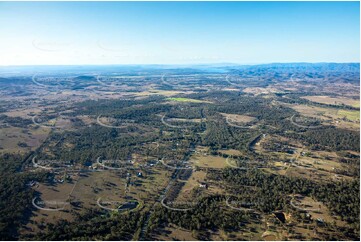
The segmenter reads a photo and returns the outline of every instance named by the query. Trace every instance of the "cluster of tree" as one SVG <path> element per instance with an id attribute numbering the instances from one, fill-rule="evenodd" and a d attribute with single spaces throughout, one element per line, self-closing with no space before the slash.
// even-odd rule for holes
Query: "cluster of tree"
<path id="1" fill-rule="evenodd" d="M 48 178 L 46 173 L 24 173 L 20 172 L 24 158 L 26 160 L 26 156 L 18 154 L 2 154 L 0 157 L 0 175 L 1 179 L 0 186 L 0 238 L 3 240 L 16 240 L 18 236 L 18 230 L 25 222 L 31 214 L 32 206 L 32 200 L 34 196 L 34 192 L 28 184 L 31 180 L 38 181 L 44 181 Z"/>
<path id="2" fill-rule="evenodd" d="M 192 174 L 192 170 L 190 169 L 182 169 L 184 170 L 180 170 L 178 173 L 178 178 L 182 180 L 188 180 Z"/>
<path id="3" fill-rule="evenodd" d="M 317 150 L 323 150 L 336 151 L 345 150 L 360 151 L 360 137 L 358 132 L 349 130 L 336 128 L 332 127 L 324 127 L 317 129 L 309 129 L 304 132 L 293 133 L 289 132 L 284 136 L 296 139 L 304 143 L 312 149 Z"/>
<path id="4" fill-rule="evenodd" d="M 157 228 L 166 224 L 171 223 L 186 229 L 196 231 L 195 234 L 197 239 L 209 240 L 211 238 L 204 238 L 200 237 L 204 231 L 221 229 L 229 232 L 234 231 L 239 231 L 248 221 L 249 223 L 254 215 L 250 214 L 246 214 L 240 211 L 235 210 L 219 209 L 222 206 L 224 206 L 224 197 L 219 195 L 215 195 L 202 198 L 192 210 L 182 211 L 175 211 L 159 206 L 154 211 L 150 219 L 150 225 L 148 228 L 148 234 L 155 232 Z"/>
<path id="5" fill-rule="evenodd" d="M 158 97 L 136 100 L 112 100 L 88 101 L 76 105 L 74 114 L 99 115 L 108 115 L 120 119 L 131 119 L 147 125 L 147 129 L 130 125 L 122 129 L 114 129 L 98 126 L 84 127 L 75 131 L 66 131 L 61 135 L 53 131 L 38 153 L 44 156 L 49 148 L 58 159 L 80 162 L 93 162 L 100 156 L 106 159 L 126 159 L 135 151 L 157 157 L 172 157 L 187 160 L 191 154 L 189 150 L 199 145 L 209 146 L 214 154 L 225 155 L 218 152 L 219 149 L 233 149 L 248 151 L 250 147 L 263 132 L 279 134 L 303 142 L 314 149 L 359 150 L 359 138 L 355 132 L 334 128 L 306 129 L 295 126 L 287 119 L 295 113 L 292 109 L 272 106 L 271 100 L 243 95 L 233 92 L 215 92 L 211 93 L 191 94 L 190 98 L 221 100 L 225 101 L 212 104 L 181 104 L 176 108 L 169 104 L 161 103 L 165 99 Z M 358 220 L 359 189 L 356 183 L 347 182 L 341 183 L 319 184 L 303 179 L 272 175 L 256 170 L 225 169 L 222 173 L 218 173 L 214 180 L 225 181 L 231 186 L 250 186 L 258 188 L 248 199 L 259 199 L 255 202 L 257 210 L 267 213 L 289 206 L 290 199 L 287 195 L 296 193 L 314 197 L 325 203 L 334 212 L 343 216 L 344 219 L 357 228 Z M 212 196 L 202 199 L 194 209 L 184 213 L 160 208 L 153 213 L 150 224 L 150 231 L 165 223 L 171 222 L 187 229 L 201 231 L 218 228 L 230 231 L 240 229 L 244 221 L 250 221 L 243 216 L 252 216 L 236 211 L 229 212 L 218 209 L 224 196 Z M 116 221 L 111 218 L 105 218 L 93 211 L 88 217 L 97 227 L 91 227 L 85 220 L 79 219 L 79 224 L 62 221 L 43 234 L 39 235 L 38 239 L 121 239 L 125 222 L 133 225 L 132 234 L 138 224 L 133 221 L 133 217 Z M 219 112 L 226 113 L 245 114 L 256 117 L 260 122 L 259 129 L 241 129 L 228 125 Z M 185 130 L 181 130 L 163 125 L 159 116 L 167 112 L 167 118 L 208 118 L 204 123 L 196 124 Z M 258 160 L 265 157 L 249 150 L 246 158 Z M 157 149 L 148 149 L 143 146 L 155 141 L 161 144 Z M 190 174 L 183 172 L 179 177 L 187 178 Z M 173 195 L 176 196 L 182 186 L 178 186 Z M 140 214 L 132 213 L 134 217 L 139 219 Z M 61 145 L 63 144 L 72 144 L 71 148 Z M 61 144 L 51 148 L 52 143 Z M 233 157 L 241 160 L 245 157 Z M 336 195 L 333 191 L 339 191 Z"/>
<path id="6" fill-rule="evenodd" d="M 101 240 L 105 241 L 112 240 L 118 240 L 125 241 L 133 239 L 134 234 L 136 234 L 142 220 L 141 214 L 138 212 L 127 212 L 123 214 L 119 213 L 105 214 L 98 210 L 88 210 L 83 215 L 79 215 L 75 221 L 71 222 L 65 220 L 61 220 L 54 224 L 49 223 L 41 225 L 43 231 L 32 236 L 28 235 L 23 239 L 40 240 L 50 240 L 54 241 L 69 240 Z"/>
<path id="7" fill-rule="evenodd" d="M 185 182 L 175 182 L 172 186 L 168 191 L 166 195 L 166 199 L 163 201 L 167 204 L 169 202 L 175 202 L 175 199 L 176 201 L 178 195 L 185 184 Z M 182 203 L 181 206 L 179 206 L 176 204 L 177 205 L 168 205 L 171 207 L 180 208 L 182 207 Z"/>
<path id="8" fill-rule="evenodd" d="M 144 99 L 133 100 L 135 99 L 109 100 L 105 99 L 94 101 L 96 100 L 87 100 L 83 102 L 76 103 L 74 107 L 75 112 L 80 115 L 90 115 L 111 114 L 121 110 L 125 108 L 129 108 L 133 106 L 137 105 L 137 108 L 133 108 L 133 110 L 138 110 L 139 107 L 143 105 L 160 102 L 160 101 L 164 100 L 164 97 L 156 96 L 152 96 Z"/>
<path id="9" fill-rule="evenodd" d="M 143 136 L 139 134 L 137 135 L 124 135 L 117 129 L 111 129 L 99 126 L 91 126 L 93 127 L 88 127 L 81 130 L 73 131 L 67 131 L 60 139 L 59 144 L 63 144 L 66 143 L 75 145 L 70 149 L 59 145 L 59 147 L 52 147 L 46 146 L 39 149 L 38 153 L 46 159 L 46 152 L 43 152 L 44 149 L 50 148 L 57 159 L 64 160 L 70 160 L 83 163 L 95 161 L 100 156 L 106 159 L 127 159 L 135 147 L 145 142 L 153 142 L 157 136 L 150 134 Z M 48 138 L 55 141 L 59 139 L 59 133 L 54 133 Z"/>
<path id="10" fill-rule="evenodd" d="M 359 180 L 324 183 L 318 183 L 305 179 L 268 174 L 258 170 L 252 170 L 244 171 L 237 169 L 224 169 L 222 179 L 232 185 L 251 186 L 260 189 L 260 191 L 258 198 L 263 201 L 261 211 L 266 212 L 270 212 L 284 208 L 289 206 L 290 197 L 287 195 L 294 194 L 300 194 L 306 196 L 310 196 L 324 203 L 328 208 L 350 224 L 354 229 L 359 229 L 359 224 L 360 184 Z"/>
<path id="11" fill-rule="evenodd" d="M 204 135 L 202 135 L 202 145 L 208 146 L 212 149 L 216 150 L 217 149 L 229 149 L 231 148 L 239 150 L 249 150 L 249 144 L 258 134 L 259 136 L 259 131 L 251 129 L 242 129 L 228 125 L 225 120 L 216 116 L 212 116 L 215 118 L 206 122 L 206 130 Z"/>
<path id="12" fill-rule="evenodd" d="M 19 117 L 12 117 L 2 114 L 0 116 L 0 121 L 3 123 L 5 123 L 10 126 L 23 128 L 24 127 L 28 127 L 31 123 L 32 125 L 32 120 L 30 119 L 26 119 Z"/>

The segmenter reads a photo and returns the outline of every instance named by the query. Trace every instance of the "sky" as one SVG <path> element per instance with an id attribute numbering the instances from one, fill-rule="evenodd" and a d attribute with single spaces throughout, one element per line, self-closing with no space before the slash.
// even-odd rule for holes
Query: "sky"
<path id="1" fill-rule="evenodd" d="M 119 64 L 183 64 L 228 63 L 251 64 L 282 62 L 360 62 L 360 2 L 0 2 L 0 65 L 96 65 Z"/>

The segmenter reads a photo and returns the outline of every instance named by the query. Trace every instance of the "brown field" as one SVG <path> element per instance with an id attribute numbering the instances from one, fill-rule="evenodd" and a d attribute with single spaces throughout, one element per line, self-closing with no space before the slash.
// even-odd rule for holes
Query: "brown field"
<path id="1" fill-rule="evenodd" d="M 360 107 L 360 100 L 350 99 L 352 98 L 338 97 L 320 96 L 303 96 L 305 97 L 300 97 L 314 102 L 316 102 L 326 104 L 340 105 L 344 104 L 345 105 L 356 107 Z"/>
<path id="2" fill-rule="evenodd" d="M 0 133 L 0 152 L 25 152 L 32 151 L 39 147 L 42 143 L 47 137 L 51 129 L 46 128 L 30 129 L 26 129 L 14 127 L 8 127 L 6 128 L 1 128 Z M 22 147 L 18 146 L 18 142 L 23 142 L 27 144 L 28 147 Z"/>
<path id="3" fill-rule="evenodd" d="M 227 149 L 229 150 L 218 150 L 218 152 L 220 152 L 224 154 L 231 155 L 241 155 L 242 153 L 241 151 L 232 149 Z"/>
<path id="4" fill-rule="evenodd" d="M 272 152 L 264 150 L 260 145 L 255 147 L 255 151 L 261 154 L 266 154 L 274 160 L 271 167 L 261 169 L 264 171 L 280 175 L 291 176 L 295 176 L 320 181 L 334 180 L 347 179 L 351 179 L 351 177 L 344 175 L 336 174 L 335 170 L 342 168 L 342 164 L 338 161 L 339 158 L 336 152 L 318 151 L 311 151 L 304 148 L 299 143 L 277 135 L 268 136 L 260 141 L 262 142 L 272 142 L 273 139 L 287 141 L 290 147 L 294 150 L 294 154 L 291 154 L 283 152 Z M 290 163 L 291 160 L 297 161 L 294 163 Z M 304 155 L 300 154 L 304 152 Z"/>
<path id="5" fill-rule="evenodd" d="M 198 154 L 191 156 L 191 160 L 195 161 L 194 162 L 194 165 L 201 167 L 208 168 L 223 168 L 227 166 L 226 163 L 226 159 L 222 157 L 209 155 L 205 156 Z"/>
<path id="6" fill-rule="evenodd" d="M 317 219 L 325 222 L 331 224 L 335 222 L 337 226 L 344 226 L 346 223 L 340 220 L 340 217 L 332 216 L 329 209 L 320 202 L 315 200 L 310 197 L 304 197 L 299 195 L 295 195 L 293 202 L 297 204 L 300 208 L 306 208 L 310 210 L 304 213 L 314 221 L 309 223 L 304 223 L 297 220 L 293 215 L 294 212 L 298 213 L 299 209 L 292 207 L 293 212 L 288 212 L 276 211 L 284 213 L 285 218 L 285 222 L 281 223 L 277 218 L 274 213 L 267 215 L 264 220 L 266 225 L 266 229 L 261 236 L 263 240 L 271 241 L 276 240 L 324 240 L 322 234 L 323 233 L 330 233 L 330 230 L 325 227 L 317 225 Z M 289 230 L 290 227 L 293 230 Z"/>
<path id="7" fill-rule="evenodd" d="M 326 120 L 335 119 L 341 119 L 345 117 L 348 119 L 352 120 L 356 120 L 358 119 L 354 117 L 359 117 L 360 111 L 343 110 L 331 108 L 324 108 L 312 106 L 302 105 L 295 105 L 293 108 L 297 111 L 301 113 L 303 115 L 322 118 Z"/>
<path id="8" fill-rule="evenodd" d="M 143 96 L 158 95 L 162 95 L 168 97 L 174 96 L 180 94 L 190 94 L 194 92 L 190 91 L 170 91 L 160 90 L 152 89 L 150 90 L 141 92 L 137 92 L 133 93 L 132 94 L 136 96 Z"/>
<path id="9" fill-rule="evenodd" d="M 168 185 L 169 179 L 171 176 L 171 171 L 165 170 L 163 166 L 164 165 L 159 164 L 151 171 L 155 172 L 153 174 L 149 175 L 144 179 L 143 180 L 142 187 L 136 190 L 134 188 L 133 191 L 135 192 L 134 196 L 136 196 L 143 201 L 144 201 L 145 205 L 146 205 L 159 198 L 159 196 L 160 192 L 164 190 L 164 188 Z"/>
<path id="10" fill-rule="evenodd" d="M 192 236 L 192 232 L 172 224 L 169 224 L 168 226 L 160 231 L 159 230 L 157 235 L 155 235 L 157 241 L 170 241 L 174 240 L 187 241 L 194 241 L 198 240 L 196 239 Z"/>
<path id="11" fill-rule="evenodd" d="M 42 111 L 41 110 L 40 108 L 33 108 L 29 109 L 17 109 L 2 113 L 5 115 L 11 117 L 18 117 L 25 118 L 23 119 L 29 118 L 28 114 L 38 114 Z"/>
<path id="12" fill-rule="evenodd" d="M 269 88 L 253 87 L 248 87 L 244 89 L 243 88 L 243 92 L 253 94 L 256 96 L 262 94 L 268 94 L 280 92 L 282 90 L 280 90 L 276 88 L 268 87 Z"/>
<path id="13" fill-rule="evenodd" d="M 122 201 L 126 201 L 125 197 L 132 198 L 141 201 L 145 204 L 152 201 L 159 196 L 159 192 L 167 185 L 169 174 L 164 169 L 154 168 L 154 174 L 148 175 L 144 174 L 143 178 L 139 178 L 135 176 L 135 172 L 131 177 L 131 181 L 135 182 L 141 186 L 129 186 L 127 193 L 125 186 L 127 179 L 119 177 L 118 171 L 92 172 L 90 176 L 82 179 L 74 191 L 74 195 L 78 200 L 83 201 L 85 206 L 97 206 L 95 203 L 99 197 L 110 200 Z M 115 184 L 109 186 L 109 183 Z"/>
<path id="14" fill-rule="evenodd" d="M 200 182 L 202 182 L 205 180 L 206 176 L 206 172 L 202 171 L 193 171 L 191 176 L 185 183 L 178 195 L 177 200 L 184 200 L 191 201 L 191 191 L 195 188 L 199 187 Z"/>
<path id="15" fill-rule="evenodd" d="M 31 218 L 28 223 L 21 228 L 21 230 L 33 233 L 39 232 L 40 230 L 35 223 L 42 223 L 42 221 L 45 221 L 53 223 L 61 219 L 65 219 L 70 221 L 73 219 L 73 215 L 68 212 L 71 210 L 71 206 L 69 203 L 69 196 L 73 190 L 76 186 L 79 179 L 77 176 L 73 176 L 73 181 L 70 183 L 66 182 L 62 183 L 57 183 L 53 186 L 44 184 L 37 184 L 34 188 L 34 190 L 40 193 L 41 200 L 45 202 L 45 208 L 59 208 L 63 206 L 64 210 L 56 211 L 51 211 L 41 210 L 34 208 L 33 214 Z M 50 205 L 48 206 L 46 205 L 47 201 Z M 59 205 L 55 205 L 56 202 Z"/>
<path id="16" fill-rule="evenodd" d="M 199 170 L 197 171 L 193 171 L 191 176 L 187 181 L 185 185 L 182 190 L 183 191 L 187 191 L 199 186 L 199 182 L 201 182 L 205 180 L 206 176 L 206 172 L 202 171 L 203 170 Z"/>
<path id="17" fill-rule="evenodd" d="M 221 113 L 224 117 L 228 117 L 230 119 L 235 122 L 246 123 L 252 122 L 252 121 L 256 120 L 256 118 L 251 116 L 244 115 L 232 114 Z"/>
<path id="18" fill-rule="evenodd" d="M 313 219 L 321 219 L 327 223 L 332 223 L 335 221 L 338 226 L 345 226 L 346 222 L 342 221 L 339 217 L 335 216 L 332 216 L 330 210 L 321 202 L 317 201 L 314 199 L 310 197 L 306 197 L 298 195 L 294 196 L 293 201 L 296 201 L 299 207 L 306 209 L 308 213 L 312 216 Z"/>
<path id="19" fill-rule="evenodd" d="M 175 122 L 190 122 L 199 123 L 206 120 L 207 119 L 191 119 L 175 118 L 170 118 L 166 119 L 166 121 Z"/>
<path id="20" fill-rule="evenodd" d="M 312 106 L 304 105 L 297 105 L 299 104 L 294 105 L 284 104 L 290 107 L 302 115 L 310 117 L 318 118 L 324 121 L 322 124 L 325 125 L 333 125 L 337 127 L 350 129 L 355 130 L 360 130 L 360 111 L 348 110 L 343 110 L 332 108 L 324 108 Z"/>
<path id="21" fill-rule="evenodd" d="M 160 166 L 152 168 L 152 174 L 148 175 L 145 172 L 143 178 L 136 177 L 133 171 L 130 179 L 141 186 L 129 186 L 126 193 L 126 178 L 120 174 L 128 171 L 121 171 L 109 170 L 94 172 L 89 172 L 78 175 L 72 174 L 73 182 L 56 183 L 55 186 L 44 184 L 38 184 L 34 189 L 41 193 L 41 199 L 45 201 L 48 200 L 52 201 L 55 200 L 62 202 L 66 202 L 65 209 L 60 211 L 55 211 L 35 210 L 30 222 L 22 229 L 35 232 L 39 230 L 34 222 L 40 223 L 44 219 L 48 222 L 55 222 L 61 219 L 72 221 L 75 215 L 69 212 L 81 212 L 83 208 L 103 209 L 97 205 L 97 201 L 100 197 L 101 204 L 108 208 L 113 209 L 122 204 L 133 199 L 137 200 L 140 204 L 137 209 L 142 209 L 143 207 L 153 203 L 155 199 L 159 198 L 160 191 L 162 191 L 168 183 L 171 173 Z M 69 198 L 74 202 L 80 202 L 79 206 L 75 207 L 68 204 Z"/>
<path id="22" fill-rule="evenodd" d="M 312 180 L 314 181 L 325 182 L 329 181 L 335 177 L 335 174 L 319 170 L 313 169 L 308 168 L 300 166 L 290 166 L 285 174 L 286 176 L 303 178 L 306 179 Z"/>
<path id="23" fill-rule="evenodd" d="M 300 166 L 305 166 L 314 168 L 318 170 L 332 171 L 336 168 L 341 168 L 341 164 L 338 162 L 331 160 L 325 160 L 316 158 L 306 157 L 299 157 L 297 161 Z"/>
<path id="24" fill-rule="evenodd" d="M 221 90 L 226 91 L 239 91 L 239 89 L 233 88 L 224 88 Z"/>
<path id="25" fill-rule="evenodd" d="M 169 224 L 169 225 L 162 229 L 152 236 L 155 240 L 166 241 L 198 241 L 198 239 L 196 239 L 196 233 L 192 233 L 192 231 L 181 228 L 174 224 Z M 201 232 L 207 234 L 207 235 L 210 240 L 217 241 L 225 240 L 224 233 L 223 231 L 212 231 L 211 230 L 204 232 L 205 231 Z"/>
<path id="26" fill-rule="evenodd" d="M 113 201 L 126 202 L 125 195 L 126 197 L 125 188 L 125 179 L 118 176 L 117 172 L 105 171 L 103 172 L 93 172 L 85 174 L 88 177 L 81 177 L 76 186 L 72 194 L 75 201 L 79 201 L 82 203 L 81 207 L 92 208 L 90 207 L 96 208 L 97 206 L 96 202 L 98 198 L 102 198 L 102 200 Z M 111 183 L 116 185 L 108 185 Z"/>

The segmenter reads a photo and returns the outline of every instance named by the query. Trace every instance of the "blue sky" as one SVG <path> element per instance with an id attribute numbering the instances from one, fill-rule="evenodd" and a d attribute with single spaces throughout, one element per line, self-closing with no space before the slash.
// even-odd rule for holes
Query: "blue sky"
<path id="1" fill-rule="evenodd" d="M 359 62 L 360 50 L 360 9 L 359 2 L 76 2 L 0 2 L 0 65 L 41 65 L 45 64 L 62 65 L 91 64 L 183 64 L 206 63 L 236 63 L 245 64 L 279 62 Z"/>

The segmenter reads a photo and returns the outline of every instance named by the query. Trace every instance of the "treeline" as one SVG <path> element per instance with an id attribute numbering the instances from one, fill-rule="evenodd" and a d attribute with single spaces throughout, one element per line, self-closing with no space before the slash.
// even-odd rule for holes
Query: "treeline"
<path id="1" fill-rule="evenodd" d="M 149 104 L 153 102 L 157 103 L 161 102 L 164 98 L 165 97 L 156 96 L 152 96 L 144 99 L 135 100 L 131 99 L 111 100 L 89 100 L 82 102 L 76 103 L 74 107 L 74 111 L 80 115 L 90 115 L 109 114 L 113 113 L 122 109 L 125 108 L 137 105 L 141 105 Z M 138 106 L 138 107 L 136 109 L 140 107 Z"/>
<path id="2" fill-rule="evenodd" d="M 260 189 L 259 197 L 263 202 L 263 206 L 261 211 L 268 213 L 277 210 L 289 207 L 289 203 L 290 199 L 287 195 L 294 194 L 300 194 L 306 196 L 310 196 L 324 203 L 330 210 L 334 212 L 353 227 L 355 231 L 359 230 L 359 216 L 360 212 L 359 208 L 360 200 L 360 184 L 359 180 L 345 181 L 340 182 L 320 183 L 313 182 L 306 179 L 282 176 L 265 173 L 259 170 L 251 170 L 245 171 L 237 169 L 232 169 L 226 168 L 223 172 L 221 179 L 232 185 L 245 186 L 251 186 Z"/>
<path id="3" fill-rule="evenodd" d="M 248 214 L 244 214 L 243 212 L 235 210 L 219 209 L 223 205 L 224 207 L 224 197 L 219 195 L 206 197 L 200 200 L 197 205 L 194 205 L 194 209 L 186 211 L 176 211 L 165 208 L 160 205 L 156 208 L 150 219 L 148 231 L 148 237 L 152 232 L 156 232 L 157 227 L 163 226 L 169 223 L 175 224 L 180 227 L 193 231 L 193 235 L 198 239 L 207 240 L 211 239 L 203 236 L 205 231 L 221 229 L 229 232 L 234 231 L 238 231 L 244 227 L 247 220 L 249 223 L 254 215 Z"/>
<path id="4" fill-rule="evenodd" d="M 245 150 L 245 151 L 249 149 L 249 142 L 253 140 L 253 138 L 259 134 L 257 130 L 252 130 L 240 129 L 235 127 L 229 126 L 223 119 L 218 121 L 211 121 L 207 122 L 207 128 L 205 133 L 202 137 L 202 145 L 208 146 L 212 149 L 231 149 L 231 148 L 239 150 Z"/>
<path id="5" fill-rule="evenodd" d="M 123 214 L 112 213 L 106 215 L 98 210 L 89 210 L 82 215 L 78 216 L 76 220 L 72 222 L 65 220 L 61 220 L 54 224 L 49 223 L 42 227 L 42 231 L 33 236 L 28 236 L 23 239 L 40 240 L 46 241 L 50 240 L 54 241 L 71 240 L 98 240 L 107 241 L 111 240 L 126 241 L 132 240 L 134 235 L 140 227 L 140 223 L 142 219 L 140 212 L 127 212 Z"/>
<path id="6" fill-rule="evenodd" d="M 306 92 L 297 92 L 299 93 L 285 94 L 279 94 L 276 100 L 280 102 L 295 104 L 300 104 L 314 106 L 324 108 L 330 108 L 341 109 L 339 108 L 350 110 L 359 110 L 359 108 L 343 104 L 329 104 L 316 102 L 308 100 L 304 98 L 300 98 L 303 96 L 308 96 L 312 95 L 312 93 Z M 333 97 L 335 93 L 324 93 L 321 95 L 327 95 Z"/>
<path id="7" fill-rule="evenodd" d="M 45 181 L 47 177 L 47 173 L 23 173 L 19 172 L 22 166 L 22 162 L 25 158 L 25 156 L 18 154 L 2 154 L 0 157 L 0 175 L 1 179 L 0 186 L 0 238 L 3 240 L 17 240 L 18 234 L 18 230 L 21 225 L 25 224 L 28 218 L 31 214 L 32 206 L 32 200 L 34 196 L 34 191 L 27 185 L 29 181 L 33 180 L 38 181 Z"/>
<path id="8" fill-rule="evenodd" d="M 314 150 L 319 150 L 338 151 L 345 150 L 360 151 L 360 137 L 358 132 L 342 129 L 331 127 L 323 127 L 318 129 L 309 129 L 304 132 L 293 133 L 289 132 L 284 136 L 296 139 L 304 143 Z"/>
<path id="9" fill-rule="evenodd" d="M 10 126 L 24 128 L 22 127 L 26 127 L 33 123 L 31 119 L 26 119 L 19 117 L 12 117 L 2 114 L 0 116 L 0 120 L 1 122 L 9 125 Z"/>
<path id="10" fill-rule="evenodd" d="M 51 139 L 54 142 L 60 140 L 60 145 L 56 147 L 42 147 L 42 149 L 38 151 L 39 158 L 48 158 L 44 150 L 50 148 L 53 153 L 56 157 L 56 159 L 69 160 L 84 163 L 88 161 L 95 161 L 100 156 L 106 159 L 127 159 L 130 154 L 136 146 L 142 143 L 155 141 L 157 134 L 150 133 L 146 135 L 136 134 L 131 135 L 121 132 L 117 129 L 112 129 L 100 126 L 91 126 L 78 131 L 68 131 L 63 134 L 54 133 L 47 139 Z M 62 146 L 65 143 L 74 145 L 70 148 Z"/>
<path id="11" fill-rule="evenodd" d="M 287 118 L 271 120 L 267 120 L 268 125 L 266 131 L 270 134 L 276 134 L 293 139 L 299 140 L 311 149 L 317 150 L 336 151 L 349 150 L 356 151 L 360 151 L 360 141 L 359 132 L 338 128 L 331 126 L 323 126 L 315 128 L 305 128 L 294 125 L 289 119 L 291 116 Z"/>

